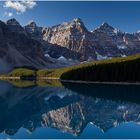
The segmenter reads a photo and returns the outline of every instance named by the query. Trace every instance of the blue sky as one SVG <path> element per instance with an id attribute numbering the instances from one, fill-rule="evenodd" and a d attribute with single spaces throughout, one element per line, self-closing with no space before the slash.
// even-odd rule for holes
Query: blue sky
<path id="1" fill-rule="evenodd" d="M 83 21 L 88 29 L 89 30 L 91 30 L 98 26 L 104 22 L 106 22 L 113 26 L 118 28 L 123 31 L 128 32 L 135 32 L 140 29 L 140 2 L 100 2 L 102 1 L 94 2 L 96 1 L 90 2 L 77 2 L 73 1 L 69 2 L 56 2 L 38 1 L 35 6 L 32 7 L 21 13 L 17 13 L 17 10 L 13 9 L 9 7 L 4 7 L 5 2 L 0 2 L 0 19 L 5 21 L 6 20 L 13 17 L 17 19 L 22 25 L 24 25 L 30 20 L 34 20 L 38 25 L 48 27 L 48 26 L 52 26 L 66 21 L 69 21 L 76 17 L 80 17 Z M 7 12 L 11 12 L 13 15 L 9 17 L 4 13 Z"/>

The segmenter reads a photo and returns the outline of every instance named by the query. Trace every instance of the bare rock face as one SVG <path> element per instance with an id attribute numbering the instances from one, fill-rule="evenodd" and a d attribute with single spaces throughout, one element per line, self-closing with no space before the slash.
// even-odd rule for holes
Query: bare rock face
<path id="1" fill-rule="evenodd" d="M 88 31 L 81 20 L 82 19 L 77 18 L 71 21 L 72 22 L 65 23 L 45 29 L 43 32 L 44 33 L 43 36 L 43 40 L 50 42 L 48 43 L 56 44 L 60 46 L 64 47 L 74 52 L 79 53 L 82 57 L 83 53 L 83 50 L 86 48 L 83 48 L 83 44 L 85 44 L 85 36 L 87 36 L 88 32 Z"/>
<path id="2" fill-rule="evenodd" d="M 139 46 L 140 48 L 140 43 L 138 38 L 139 37 L 134 34 L 124 33 L 119 30 L 115 28 L 114 28 L 106 23 L 103 23 L 103 24 L 92 32 L 94 37 L 98 40 L 97 41 L 101 47 L 106 53 L 107 57 L 108 56 L 114 57 L 115 55 L 118 56 L 125 56 L 134 54 L 140 52 Z"/>
<path id="3" fill-rule="evenodd" d="M 20 24 L 16 19 L 12 18 L 13 19 L 8 20 L 6 23 L 7 26 L 11 32 L 14 32 L 19 34 L 23 34 L 27 36 L 28 34 Z"/>
<path id="4" fill-rule="evenodd" d="M 37 41 L 42 41 L 43 35 L 42 30 L 43 32 L 43 28 L 42 27 L 38 27 L 36 23 L 33 21 L 31 21 L 24 27 L 26 32 L 30 33 L 31 37 L 34 39 L 39 40 Z"/>
<path id="5" fill-rule="evenodd" d="M 82 40 L 84 34 L 86 34 L 87 30 L 84 25 L 82 21 L 81 20 L 76 18 L 77 19 L 75 19 L 71 22 L 65 23 L 55 26 L 52 27 L 45 30 L 44 33 L 44 37 L 43 39 L 48 41 L 53 44 L 57 44 L 61 46 L 69 48 L 73 44 L 76 46 L 75 42 L 74 41 L 74 40 L 78 40 L 78 39 Z M 69 49 L 77 51 L 76 47 L 75 47 L 71 48 Z M 78 45 L 79 45 L 81 44 L 77 44 Z"/>
<path id="6" fill-rule="evenodd" d="M 25 27 L 22 27 L 19 22 L 15 19 L 10 19 L 5 23 L 1 21 L 0 24 L 0 42 L 1 40 L 0 49 L 0 58 L 1 56 L 0 65 L 6 65 L 5 67 L 9 66 L 9 63 L 14 66 L 23 66 L 25 63 L 25 59 L 29 65 L 29 62 L 33 63 L 34 61 L 34 66 L 40 67 L 41 65 L 45 63 L 46 67 L 58 67 L 57 60 L 53 59 L 66 58 L 67 60 L 86 61 L 95 60 L 108 59 L 114 57 L 124 57 L 130 55 L 135 54 L 140 52 L 140 32 L 134 33 L 133 34 L 121 32 L 120 30 L 113 27 L 106 23 L 105 22 L 98 27 L 92 31 L 88 31 L 80 18 L 76 18 L 71 21 L 63 23 L 58 25 L 47 28 L 45 27 L 39 27 L 34 21 L 30 21 Z M 18 60 L 22 59 L 25 58 L 24 61 L 19 62 Z M 20 56 L 20 59 L 18 59 L 14 56 Z M 45 57 L 43 56 L 49 56 L 52 58 Z M 53 66 L 50 65 L 54 62 Z M 10 63 L 11 60 L 14 63 Z M 68 64 L 69 66 L 69 61 Z"/>
<path id="7" fill-rule="evenodd" d="M 6 22 L 8 26 L 9 25 L 20 25 L 20 23 L 14 18 L 11 19 Z"/>
<path id="8" fill-rule="evenodd" d="M 74 25 L 79 31 L 84 32 L 84 30 L 80 28 L 80 25 L 78 24 L 82 24 L 82 26 L 84 26 L 83 23 L 79 23 L 82 21 L 79 19 L 75 19 L 74 18 L 73 23 L 64 23 L 60 28 L 59 25 L 55 26 L 51 28 L 45 28 L 37 26 L 37 24 L 36 23 L 32 21 L 27 24 L 24 28 L 25 28 L 26 32 L 30 33 L 31 37 L 36 40 L 41 41 L 39 42 L 43 45 L 44 51 L 52 57 L 54 58 L 58 58 L 62 56 L 68 59 L 70 59 L 79 60 L 81 56 L 80 52 L 74 51 L 76 48 L 73 50 L 74 49 L 69 49 L 69 47 L 67 47 L 63 44 L 68 44 L 67 42 L 68 40 L 70 45 L 73 42 L 70 39 L 70 37 L 67 37 L 67 33 L 66 36 L 62 35 L 65 31 L 65 24 L 67 24 L 68 27 L 69 25 L 69 29 L 67 30 L 68 34 L 70 33 L 71 35 L 71 29 Z M 50 37 L 54 35 L 57 36 L 55 37 Z M 56 30 L 59 30 L 59 32 L 54 31 Z M 63 28 L 63 32 L 62 30 L 61 28 Z M 87 31 L 86 27 L 85 30 Z M 79 46 L 79 45 L 80 44 L 76 45 Z M 75 38 L 74 36 L 73 38 Z M 58 36 L 58 39 L 57 37 Z"/>
<path id="9" fill-rule="evenodd" d="M 94 59 L 98 59 L 98 55 L 100 54 L 103 58 L 104 56 L 107 57 L 118 56 L 119 52 L 119 51 L 115 43 L 112 38 L 112 36 L 116 36 L 117 33 L 116 32 L 114 28 L 110 26 L 106 23 L 102 24 L 99 28 L 92 32 L 89 32 L 84 25 L 81 19 L 77 18 L 70 22 L 66 23 L 49 28 L 44 31 L 43 40 L 50 42 L 48 43 L 56 44 L 69 49 L 74 52 L 76 52 L 80 54 L 80 58 L 78 59 L 82 60 L 80 61 L 87 60 L 90 58 Z"/>
<path id="10" fill-rule="evenodd" d="M 67 59 L 79 60 L 80 56 L 81 57 L 80 53 L 75 52 L 70 50 L 70 49 L 63 47 L 61 47 L 61 46 L 49 43 L 45 43 L 45 46 L 47 46 L 45 49 L 44 47 L 45 53 L 50 55 L 50 57 L 58 59 L 58 58 L 62 56 L 66 58 Z"/>
<path id="11" fill-rule="evenodd" d="M 51 61 L 44 57 L 44 52 L 41 43 L 38 42 L 38 41 L 31 39 L 20 25 L 16 20 L 12 19 L 12 20 L 7 21 L 6 25 L 4 22 L 0 21 L 0 62 L 1 69 L 0 70 L 1 72 L 5 72 L 10 70 L 15 67 L 20 67 L 24 66 L 36 68 L 41 68 L 46 67 L 48 63 L 52 63 Z"/>
<path id="12" fill-rule="evenodd" d="M 131 34 L 122 32 L 118 29 L 114 28 L 107 23 L 104 22 L 102 25 L 90 32 L 87 30 L 84 24 L 81 19 L 77 18 L 76 18 L 71 21 L 72 22 L 67 22 L 48 28 L 42 28 L 42 32 L 41 30 L 39 36 L 40 40 L 44 45 L 44 42 L 50 42 L 48 43 L 53 44 L 56 46 L 60 46 L 66 48 L 71 51 L 79 54 L 78 60 L 82 61 L 91 59 L 96 60 L 104 59 L 109 58 L 121 56 L 124 57 L 130 55 L 135 54 L 140 52 L 140 33 Z M 37 28 L 36 31 L 38 30 Z"/>

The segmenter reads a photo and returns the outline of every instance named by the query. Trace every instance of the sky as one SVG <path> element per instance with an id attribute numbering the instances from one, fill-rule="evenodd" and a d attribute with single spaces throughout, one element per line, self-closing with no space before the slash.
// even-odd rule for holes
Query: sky
<path id="1" fill-rule="evenodd" d="M 46 1 L 38 1 L 28 0 L 25 2 L 19 1 L 21 2 L 8 0 L 6 1 L 1 1 L 0 4 L 0 20 L 6 21 L 7 20 L 11 18 L 15 18 L 22 24 L 20 25 L 25 25 L 31 20 L 33 20 L 40 26 L 48 27 L 56 25 L 65 22 L 70 21 L 75 18 L 77 17 L 81 18 L 88 30 L 92 30 L 97 27 L 101 25 L 104 22 L 106 22 L 112 26 L 118 28 L 124 32 L 128 32 L 132 33 L 137 31 L 140 30 L 140 2 L 124 2 L 120 1 L 116 2 L 110 1 L 109 2 L 93 1 L 87 2 L 81 1 L 69 1 L 53 2 L 55 1 L 50 2 Z"/>

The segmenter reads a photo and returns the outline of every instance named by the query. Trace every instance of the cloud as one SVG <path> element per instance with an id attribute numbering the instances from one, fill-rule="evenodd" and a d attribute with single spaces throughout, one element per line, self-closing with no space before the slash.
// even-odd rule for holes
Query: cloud
<path id="1" fill-rule="evenodd" d="M 4 15 L 9 17 L 13 16 L 13 13 L 11 12 L 5 12 Z"/>
<path id="2" fill-rule="evenodd" d="M 15 1 L 11 0 L 7 0 L 4 2 L 4 6 L 3 7 L 13 10 L 15 10 L 18 14 L 21 13 L 19 14 L 26 12 L 26 10 L 34 8 L 37 4 L 34 0 L 25 0 Z"/>

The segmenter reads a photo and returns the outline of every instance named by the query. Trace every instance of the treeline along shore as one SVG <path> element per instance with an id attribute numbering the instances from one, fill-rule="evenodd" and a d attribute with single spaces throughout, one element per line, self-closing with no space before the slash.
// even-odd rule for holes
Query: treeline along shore
<path id="1" fill-rule="evenodd" d="M 114 58 L 106 60 L 97 61 L 93 61 L 88 63 L 82 64 L 80 64 L 76 66 L 72 66 L 64 68 L 56 69 L 49 69 L 37 70 L 25 68 L 17 68 L 7 74 L 2 75 L 1 74 L 0 79 L 12 78 L 11 79 L 17 78 L 24 79 L 43 79 L 57 79 L 70 81 L 70 80 L 74 82 L 75 81 L 82 81 L 89 82 L 87 81 L 100 82 L 106 82 L 111 83 L 109 82 L 119 83 L 117 82 L 124 83 L 137 83 L 137 85 L 140 81 L 140 54 L 136 54 L 138 55 L 133 55 L 128 57 Z"/>

